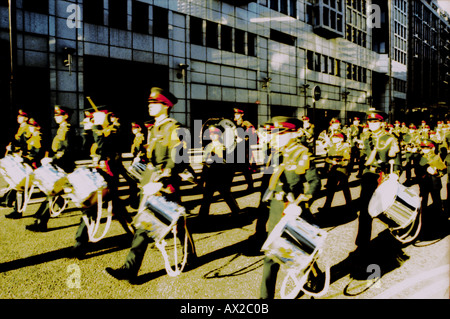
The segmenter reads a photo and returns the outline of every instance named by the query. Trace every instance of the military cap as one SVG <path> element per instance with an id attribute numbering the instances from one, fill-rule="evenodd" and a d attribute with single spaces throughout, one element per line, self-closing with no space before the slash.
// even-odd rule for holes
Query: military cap
<path id="1" fill-rule="evenodd" d="M 427 148 L 435 148 L 436 146 L 435 142 L 430 139 L 425 139 L 421 141 L 420 146 L 420 147 Z"/>
<path id="2" fill-rule="evenodd" d="M 386 118 L 386 114 L 380 111 L 376 110 L 372 110 L 367 113 L 367 121 L 385 121 Z"/>
<path id="3" fill-rule="evenodd" d="M 158 87 L 153 87 L 151 90 L 150 97 L 149 95 L 148 102 L 151 103 L 161 103 L 171 107 L 176 104 L 178 100 L 173 94 Z"/>
<path id="4" fill-rule="evenodd" d="M 27 113 L 21 109 L 19 109 L 18 112 L 18 116 L 28 117 L 28 113 Z"/>
<path id="5" fill-rule="evenodd" d="M 212 125 L 212 126 L 209 127 L 208 130 L 210 134 L 217 134 L 221 135 L 222 133 L 222 131 L 217 127 Z"/>
<path id="6" fill-rule="evenodd" d="M 302 119 L 304 121 L 309 121 L 310 120 L 309 117 L 305 116 L 303 116 Z"/>
<path id="7" fill-rule="evenodd" d="M 344 139 L 344 135 L 343 134 L 339 132 L 335 132 L 332 136 L 333 137 L 338 137 Z"/>
<path id="8" fill-rule="evenodd" d="M 138 124 L 134 122 L 131 123 L 132 128 L 140 128 L 142 127 Z"/>
<path id="9" fill-rule="evenodd" d="M 72 112 L 72 109 L 69 108 L 64 106 L 55 105 L 54 110 L 54 114 L 57 115 L 68 115 L 70 116 Z"/>
<path id="10" fill-rule="evenodd" d="M 410 124 L 409 127 L 409 129 L 417 129 L 417 128 L 414 124 Z"/>
<path id="11" fill-rule="evenodd" d="M 31 126 L 33 126 L 39 129 L 40 127 L 40 126 L 36 121 L 34 118 L 29 118 L 27 123 Z"/>
<path id="12" fill-rule="evenodd" d="M 244 111 L 242 109 L 238 108 L 234 108 L 234 113 L 243 114 L 244 114 Z"/>
<path id="13" fill-rule="evenodd" d="M 303 126 L 303 122 L 299 119 L 292 117 L 281 116 L 277 116 L 272 119 L 273 125 L 274 123 L 274 128 L 279 130 L 279 132 L 294 132 L 296 131 Z"/>
<path id="14" fill-rule="evenodd" d="M 335 118 L 334 118 L 330 121 L 330 125 L 333 124 L 337 123 L 341 123 L 339 119 Z"/>

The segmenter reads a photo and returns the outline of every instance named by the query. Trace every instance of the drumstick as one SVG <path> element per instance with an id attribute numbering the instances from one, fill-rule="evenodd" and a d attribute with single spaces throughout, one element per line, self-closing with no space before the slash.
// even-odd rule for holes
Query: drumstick
<path id="1" fill-rule="evenodd" d="M 87 96 L 86 98 L 90 103 L 93 108 L 94 108 L 95 112 L 98 112 L 98 108 L 97 107 L 94 103 L 90 97 L 91 96 Z"/>

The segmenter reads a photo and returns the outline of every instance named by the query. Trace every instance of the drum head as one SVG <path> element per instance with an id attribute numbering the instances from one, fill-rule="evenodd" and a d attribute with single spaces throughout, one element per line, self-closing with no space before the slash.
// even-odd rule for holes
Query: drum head
<path id="1" fill-rule="evenodd" d="M 369 203 L 368 210 L 369 214 L 374 218 L 391 207 L 394 202 L 397 195 L 398 189 L 400 184 L 396 180 L 388 179 L 380 185 L 378 187 L 374 193 Z"/>

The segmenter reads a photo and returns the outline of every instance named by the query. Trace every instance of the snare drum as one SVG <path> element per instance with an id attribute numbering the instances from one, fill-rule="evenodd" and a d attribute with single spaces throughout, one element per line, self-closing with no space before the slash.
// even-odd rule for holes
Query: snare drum
<path id="1" fill-rule="evenodd" d="M 102 195 L 105 196 L 107 192 L 107 184 L 105 180 L 102 176 L 97 170 L 84 167 L 79 167 L 72 173 L 67 175 L 68 180 L 72 186 L 73 190 L 70 196 L 72 200 L 77 207 L 83 208 L 87 208 L 97 204 L 97 197 L 98 191 L 102 191 Z"/>
<path id="2" fill-rule="evenodd" d="M 411 225 L 415 220 L 421 205 L 421 200 L 420 196 L 410 189 L 402 185 L 396 179 L 389 179 L 378 186 L 369 203 L 368 211 L 373 218 L 377 217 L 381 218 L 391 224 L 397 229 L 403 229 Z"/>
<path id="3" fill-rule="evenodd" d="M 66 183 L 68 182 L 67 178 L 67 174 L 59 167 L 48 164 L 42 166 L 35 170 L 34 175 L 35 173 L 35 182 L 41 191 L 48 196 L 53 196 L 58 194 L 62 192 Z"/>
<path id="4" fill-rule="evenodd" d="M 134 223 L 136 228 L 145 229 L 152 238 L 157 242 L 161 241 L 177 223 L 180 217 L 185 215 L 185 208 L 173 202 L 167 201 L 163 196 L 149 195 L 145 203 L 145 209 L 142 210 L 136 215 Z"/>
<path id="5" fill-rule="evenodd" d="M 28 185 L 31 185 L 34 175 L 33 170 L 30 166 L 25 164 L 21 161 L 20 157 L 8 155 L 0 160 L 0 172 L 8 183 L 12 189 L 21 191 L 25 188 L 28 180 Z"/>
<path id="6" fill-rule="evenodd" d="M 128 168 L 128 172 L 138 181 L 140 182 L 142 180 L 144 172 L 147 170 L 147 166 L 145 164 L 141 163 L 134 163 Z"/>
<path id="7" fill-rule="evenodd" d="M 299 269 L 307 267 L 314 259 L 324 244 L 326 237 L 326 231 L 322 230 L 299 217 L 284 216 L 275 227 L 264 244 L 262 248 L 266 256 L 272 259 L 276 262 L 280 264 Z"/>

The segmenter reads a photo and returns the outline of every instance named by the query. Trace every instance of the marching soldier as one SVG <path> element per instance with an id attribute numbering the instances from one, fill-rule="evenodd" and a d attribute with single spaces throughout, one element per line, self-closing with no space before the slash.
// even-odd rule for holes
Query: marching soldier
<path id="1" fill-rule="evenodd" d="M 226 150 L 224 145 L 220 139 L 223 132 L 218 128 L 213 126 L 208 129 L 212 142 L 205 147 L 203 158 L 203 165 L 202 180 L 204 184 L 203 200 L 199 212 L 199 217 L 204 217 L 208 216 L 211 203 L 213 199 L 214 192 L 218 190 L 229 207 L 232 213 L 238 213 L 240 209 L 238 204 L 232 195 L 230 190 L 233 177 L 232 171 L 229 169 L 230 165 L 226 163 L 225 158 Z"/>
<path id="2" fill-rule="evenodd" d="M 411 175 L 412 171 L 417 163 L 418 151 L 419 153 L 420 136 L 415 125 L 410 123 L 408 133 L 404 134 L 403 138 L 401 141 L 402 150 L 405 155 L 405 163 L 404 167 L 406 178 L 405 184 L 412 184 Z"/>
<path id="3" fill-rule="evenodd" d="M 447 130 L 443 138 L 443 144 L 442 142 L 441 151 L 442 157 L 443 159 L 444 157 L 447 170 L 446 172 L 447 176 L 447 186 L 446 184 L 447 192 L 447 198 L 445 207 L 446 209 L 447 216 L 449 215 L 450 211 L 450 158 L 450 130 Z"/>
<path id="4" fill-rule="evenodd" d="M 349 167 L 350 173 L 353 171 L 354 165 L 356 162 L 358 165 L 358 176 L 361 175 L 364 168 L 363 161 L 360 155 L 360 150 L 359 145 L 363 142 L 361 141 L 362 127 L 360 124 L 360 120 L 358 117 L 354 117 L 353 123 L 349 129 L 349 138 L 351 150 L 351 154 Z"/>
<path id="5" fill-rule="evenodd" d="M 63 169 L 67 174 L 73 171 L 75 167 L 75 161 L 73 149 L 74 149 L 74 133 L 69 122 L 70 116 L 72 110 L 66 107 L 60 106 L 55 106 L 54 111 L 54 117 L 55 121 L 59 126 L 52 142 L 51 148 L 50 157 L 44 157 L 41 161 L 42 164 L 52 164 Z M 35 220 L 33 224 L 26 226 L 26 229 L 38 232 L 45 232 L 47 229 L 48 220 L 50 219 L 50 212 L 49 201 L 45 200 L 41 205 L 35 215 Z"/>
<path id="6" fill-rule="evenodd" d="M 95 147 L 91 148 L 91 155 L 94 165 L 105 180 L 108 186 L 108 192 L 107 199 L 112 201 L 113 213 L 121 225 L 128 234 L 134 234 L 134 229 L 131 224 L 132 219 L 127 210 L 124 201 L 120 199 L 118 194 L 119 176 L 123 172 L 120 168 L 121 163 L 121 159 L 117 149 L 117 126 L 111 119 L 111 113 L 105 109 L 93 113 L 94 121 L 93 131 Z M 81 258 L 85 255 L 89 239 L 87 225 L 82 217 L 79 226 L 75 236 L 75 243 L 72 249 L 72 255 L 77 258 Z M 94 220 L 97 218 L 97 204 L 84 210 L 83 214 Z"/>
<path id="7" fill-rule="evenodd" d="M 390 172 L 390 160 L 394 159 L 393 171 L 398 177 L 401 167 L 401 154 L 397 139 L 392 135 L 388 133 L 383 129 L 382 124 L 385 120 L 386 116 L 381 112 L 373 110 L 368 112 L 367 121 L 372 135 L 365 141 L 364 151 L 365 150 L 367 157 L 361 183 L 360 208 L 358 231 L 355 244 L 359 247 L 356 250 L 364 254 L 368 252 L 366 250 L 370 243 L 372 228 L 372 218 L 368 212 L 368 204 L 375 190 L 382 181 Z"/>
<path id="8" fill-rule="evenodd" d="M 236 142 L 237 142 L 235 150 L 235 166 L 237 171 L 242 171 L 246 180 L 248 184 L 248 190 L 253 190 L 254 186 L 253 187 L 252 165 L 255 165 L 254 160 L 252 154 L 251 146 L 257 144 L 257 138 L 256 131 L 252 123 L 244 119 L 244 111 L 238 108 L 234 108 L 234 122 L 236 125 Z"/>
<path id="9" fill-rule="evenodd" d="M 37 164 L 41 157 L 41 141 L 42 139 L 40 131 L 40 126 L 33 118 L 29 118 L 27 122 L 28 127 L 29 137 L 26 141 L 26 150 L 20 150 L 22 157 L 23 162 L 35 169 L 37 168 Z M 12 213 L 6 215 L 5 218 L 17 219 L 22 217 L 22 208 L 24 197 L 24 191 L 14 190 L 7 196 L 11 196 L 15 194 L 15 198 L 14 209 Z"/>
<path id="10" fill-rule="evenodd" d="M 338 186 L 342 187 L 343 192 L 347 207 L 350 205 L 352 200 L 348 182 L 350 169 L 349 164 L 351 156 L 351 148 L 349 144 L 344 142 L 344 135 L 341 133 L 334 133 L 332 137 L 331 136 L 332 144 L 327 153 L 326 161 L 329 165 L 329 170 L 327 174 L 327 192 L 325 204 L 320 210 L 325 211 L 330 208 L 336 191 L 337 191 Z"/>
<path id="11" fill-rule="evenodd" d="M 178 100 L 174 95 L 160 88 L 155 87 L 151 89 L 151 93 L 148 100 L 149 104 L 149 115 L 155 119 L 154 125 L 149 128 L 147 155 L 149 162 L 148 166 L 151 171 L 158 174 L 159 178 L 151 181 L 155 182 L 158 181 L 164 184 L 162 191 L 167 200 L 180 203 L 181 201 L 179 192 L 180 178 L 177 173 L 176 164 L 178 160 L 172 151 L 180 142 L 177 131 L 180 125 L 175 119 L 169 117 L 169 111 Z M 133 281 L 137 276 L 139 270 L 146 250 L 150 240 L 150 238 L 145 229 L 137 229 L 132 242 L 130 250 L 123 265 L 119 269 L 114 269 L 109 267 L 104 270 L 116 279 Z M 194 244 L 191 236 L 188 233 L 188 264 L 192 264 L 196 255 Z M 183 245 L 185 235 L 187 231 L 185 223 L 180 219 L 177 232 L 180 241 Z"/>
<path id="12" fill-rule="evenodd" d="M 416 168 L 416 172 L 418 177 L 418 181 L 422 202 L 421 206 L 423 211 L 427 211 L 429 194 L 431 196 L 433 203 L 432 207 L 429 211 L 435 213 L 437 218 L 443 217 L 442 210 L 442 201 L 440 193 L 442 188 L 442 183 L 441 178 L 444 174 L 446 167 L 439 154 L 437 154 L 437 146 L 435 142 L 429 139 L 427 140 L 423 140 L 420 144 L 421 151 Z M 425 212 L 425 216 L 432 217 L 427 214 Z"/>
<path id="13" fill-rule="evenodd" d="M 93 117 L 92 113 L 88 110 L 85 110 L 84 113 L 85 117 L 81 123 L 80 123 L 83 129 L 82 132 L 82 145 L 81 149 L 83 154 L 83 157 L 85 157 L 89 158 L 90 152 L 90 148 L 92 147 L 93 141 L 93 135 L 92 128 L 94 124 L 93 123 Z"/>
<path id="14" fill-rule="evenodd" d="M 303 133 L 300 139 L 300 141 L 304 146 L 308 147 L 309 151 L 313 154 L 314 154 L 314 131 L 315 127 L 314 124 L 310 123 L 310 121 L 309 117 L 305 116 L 302 117 L 303 123 Z"/>
<path id="15" fill-rule="evenodd" d="M 133 142 L 131 148 L 131 152 L 135 160 L 137 157 L 139 162 L 145 161 L 145 155 L 146 151 L 144 145 L 145 147 L 145 136 L 142 131 L 142 129 L 140 125 L 134 122 L 133 121 L 131 125 L 132 129 L 132 132 L 134 136 Z"/>
<path id="16" fill-rule="evenodd" d="M 6 148 L 7 152 L 11 152 L 20 156 L 22 156 L 22 154 L 26 154 L 28 145 L 27 146 L 27 142 L 31 135 L 29 128 L 28 122 L 29 118 L 28 113 L 19 108 L 17 116 L 17 122 L 19 126 L 18 130 L 13 139 Z M 2 205 L 9 207 L 12 207 L 15 200 L 17 200 L 17 191 L 12 189 L 6 193 L 2 199 Z M 7 218 L 11 218 L 13 219 L 21 217 L 21 214 L 17 212 L 17 208 L 11 213 L 4 216 Z"/>
<path id="17" fill-rule="evenodd" d="M 286 204 L 295 200 L 302 200 L 301 206 L 303 210 L 302 216 L 308 217 L 309 204 L 313 197 L 321 187 L 321 182 L 316 170 L 312 165 L 311 156 L 307 147 L 299 143 L 297 130 L 302 126 L 301 121 L 295 118 L 283 117 L 274 117 L 273 122 L 274 126 L 273 145 L 276 150 L 274 157 L 274 162 L 278 164 L 269 182 L 269 186 L 263 200 L 270 200 L 270 206 L 269 219 L 267 225 L 267 230 L 269 234 L 278 222 L 280 221 Z M 266 299 L 270 299 L 274 297 L 277 274 L 280 266 L 271 259 L 266 256 L 264 260 L 263 273 L 260 294 L 260 298 Z M 309 187 L 305 193 L 304 182 L 308 182 Z"/>
<path id="18" fill-rule="evenodd" d="M 41 159 L 41 150 L 42 146 L 41 144 L 42 138 L 40 130 L 41 129 L 40 125 L 36 122 L 34 118 L 30 118 L 28 121 L 29 129 L 30 133 L 30 137 L 27 141 L 27 152 L 23 156 L 25 162 L 35 169 L 37 168 L 39 160 Z"/>

